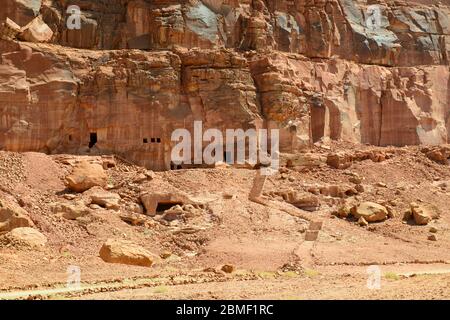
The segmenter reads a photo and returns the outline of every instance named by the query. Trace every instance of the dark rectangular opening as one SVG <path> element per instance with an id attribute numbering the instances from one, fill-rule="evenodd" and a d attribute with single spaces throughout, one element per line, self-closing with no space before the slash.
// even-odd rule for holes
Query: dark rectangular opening
<path id="1" fill-rule="evenodd" d="M 159 143 L 161 143 L 161 138 L 156 138 L 156 142 Z"/>
<path id="2" fill-rule="evenodd" d="M 144 144 L 147 144 L 148 143 L 148 139 L 146 138 L 144 138 L 143 141 Z"/>
<path id="3" fill-rule="evenodd" d="M 174 206 L 178 205 L 182 206 L 184 204 L 180 202 L 161 202 L 163 203 L 158 203 L 156 210 L 156 212 L 161 213 L 167 210 L 168 210 Z"/>
<path id="4" fill-rule="evenodd" d="M 228 164 L 232 164 L 233 163 L 232 154 L 231 152 L 224 151 L 223 156 L 223 162 Z"/>
<path id="5" fill-rule="evenodd" d="M 155 138 L 151 138 L 151 143 L 155 143 L 156 141 L 156 139 Z"/>
<path id="6" fill-rule="evenodd" d="M 97 139 L 97 133 L 95 132 L 91 133 L 90 132 L 90 137 L 89 148 L 93 148 L 96 144 L 98 140 L 97 141 L 98 137 Z"/>

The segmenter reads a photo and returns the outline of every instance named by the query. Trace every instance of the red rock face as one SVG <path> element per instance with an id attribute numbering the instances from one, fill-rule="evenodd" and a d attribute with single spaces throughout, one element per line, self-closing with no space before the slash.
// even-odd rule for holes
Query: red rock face
<path id="1" fill-rule="evenodd" d="M 261 0 L 143 1 L 120 0 L 106 1 L 70 1 L 81 8 L 81 30 L 68 30 L 66 23 L 68 17 L 66 0 L 32 1 L 7 0 L 0 16 L 2 22 L 8 17 L 23 28 L 38 16 L 54 32 L 48 43 L 0 39 L 0 149 L 16 151 L 41 151 L 49 153 L 116 153 L 145 166 L 158 170 L 170 169 L 171 133 L 178 128 L 192 129 L 194 120 L 202 120 L 205 128 L 227 129 L 265 127 L 280 129 L 281 152 L 296 152 L 325 137 L 376 145 L 441 144 L 449 141 L 450 120 L 448 52 L 450 41 L 450 1 L 379 1 L 377 9 L 370 7 L 373 1 L 351 0 L 311 1 L 304 0 L 290 1 Z"/>

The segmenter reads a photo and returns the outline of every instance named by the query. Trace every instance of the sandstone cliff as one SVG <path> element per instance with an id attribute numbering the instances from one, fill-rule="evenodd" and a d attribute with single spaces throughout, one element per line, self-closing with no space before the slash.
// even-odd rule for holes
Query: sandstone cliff
<path id="1" fill-rule="evenodd" d="M 138 163 L 157 170 L 170 169 L 171 132 L 181 126 L 192 130 L 193 120 L 202 120 L 205 127 L 226 128 L 276 127 L 281 129 L 281 152 L 295 152 L 325 137 L 375 145 L 440 144 L 448 142 L 450 135 L 450 80 L 448 54 L 450 43 L 450 1 L 277 0 L 204 0 L 200 1 L 140 0 L 5 0 L 0 15 L 2 22 L 8 17 L 23 28 L 37 16 L 54 32 L 48 43 L 24 42 L 20 37 L 0 40 L 0 149 L 16 151 L 43 151 L 49 153 L 118 153 Z M 70 4 L 81 8 L 81 30 L 68 30 L 66 23 L 70 15 L 66 10 Z M 370 8 L 377 4 L 380 11 L 380 24 L 374 29 L 368 23 Z"/>

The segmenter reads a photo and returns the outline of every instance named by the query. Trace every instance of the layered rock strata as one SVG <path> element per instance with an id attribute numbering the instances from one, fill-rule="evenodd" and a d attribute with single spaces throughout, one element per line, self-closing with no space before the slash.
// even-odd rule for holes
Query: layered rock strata
<path id="1" fill-rule="evenodd" d="M 442 144 L 448 142 L 450 133 L 450 96 L 448 58 L 450 1 L 356 1 L 346 0 L 314 1 L 234 1 L 136 1 L 120 0 L 108 1 L 6 0 L 0 18 L 3 23 L 8 18 L 22 28 L 37 18 L 52 31 L 51 38 L 42 43 L 32 37 L 26 42 L 11 32 L 0 41 L 0 149 L 15 151 L 40 151 L 48 153 L 115 153 L 155 170 L 171 169 L 172 132 L 179 127 L 193 131 L 194 120 L 202 121 L 204 128 L 230 129 L 279 128 L 281 152 L 295 153 L 315 142 L 328 138 L 377 145 Z M 81 29 L 68 29 L 67 20 L 72 14 L 66 11 L 70 5 L 79 5 Z"/>

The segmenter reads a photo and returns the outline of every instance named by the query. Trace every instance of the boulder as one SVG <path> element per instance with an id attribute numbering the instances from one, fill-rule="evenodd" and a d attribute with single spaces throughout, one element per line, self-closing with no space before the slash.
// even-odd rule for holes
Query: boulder
<path id="1" fill-rule="evenodd" d="M 15 21 L 19 25 L 25 25 L 32 21 L 35 17 L 39 15 L 40 10 L 43 4 L 44 0 L 3 0 L 0 2 L 2 5 L 0 12 L 0 19 L 4 19 L 5 17 L 9 17 Z"/>
<path id="2" fill-rule="evenodd" d="M 99 187 L 94 187 L 89 191 L 91 202 L 92 204 L 96 204 L 100 206 L 108 209 L 119 210 L 120 206 L 119 204 L 121 199 L 120 195 L 117 194 L 112 192 L 107 191 Z"/>
<path id="3" fill-rule="evenodd" d="M 156 178 L 156 174 L 151 170 L 145 170 L 138 172 L 134 178 L 133 177 L 133 182 L 138 183 L 142 183 L 146 181 L 150 181 Z"/>
<path id="4" fill-rule="evenodd" d="M 156 175 L 152 170 L 146 170 L 144 173 L 144 175 L 148 178 L 146 179 L 151 180 L 155 179 Z"/>
<path id="5" fill-rule="evenodd" d="M 120 215 L 120 219 L 125 222 L 131 225 L 136 226 L 144 225 L 146 221 L 146 219 L 139 214 L 133 213 L 123 213 L 121 214 Z"/>
<path id="6" fill-rule="evenodd" d="M 116 161 L 114 157 L 115 156 L 102 156 L 101 162 L 102 166 L 105 170 L 116 167 Z"/>
<path id="7" fill-rule="evenodd" d="M 363 193 L 365 190 L 364 186 L 361 184 L 357 184 L 359 185 L 355 185 L 355 190 L 359 193 Z"/>
<path id="8" fill-rule="evenodd" d="M 350 186 L 343 184 L 345 185 L 336 185 L 322 186 L 319 188 L 320 194 L 325 195 L 323 196 L 328 196 L 336 198 L 346 198 L 353 195 L 357 194 L 358 192 L 354 187 Z"/>
<path id="9" fill-rule="evenodd" d="M 138 183 L 142 183 L 147 180 L 147 176 L 143 173 L 140 173 L 138 174 L 134 177 L 133 182 Z"/>
<path id="10" fill-rule="evenodd" d="M 126 209 L 127 211 L 139 214 L 143 214 L 144 213 L 144 209 L 142 205 L 137 203 L 129 203 Z"/>
<path id="11" fill-rule="evenodd" d="M 331 167 L 338 169 L 345 169 L 349 168 L 352 164 L 352 158 L 350 155 L 343 153 L 332 153 L 327 156 L 327 160 L 326 163 Z"/>
<path id="12" fill-rule="evenodd" d="M 161 253 L 160 256 L 162 259 L 167 259 L 171 257 L 172 255 L 173 254 L 169 251 L 165 251 Z"/>
<path id="13" fill-rule="evenodd" d="M 375 222 L 387 220 L 386 219 L 388 215 L 388 210 L 383 206 L 379 204 L 372 202 L 365 202 L 353 207 L 351 211 L 352 215 L 357 219 L 359 219 L 362 217 L 368 222 Z"/>
<path id="14" fill-rule="evenodd" d="M 410 209 L 409 209 L 405 211 L 403 217 L 403 219 L 405 222 L 411 219 L 412 217 L 412 213 Z"/>
<path id="15" fill-rule="evenodd" d="M 448 146 L 435 146 L 437 147 L 432 147 L 430 148 L 426 147 L 422 149 L 422 152 L 431 160 L 438 163 L 446 165 L 449 163 L 450 153 L 450 147 Z"/>
<path id="16" fill-rule="evenodd" d="M 26 41 L 31 42 L 39 43 L 44 42 L 49 42 L 53 36 L 53 32 L 47 24 L 43 20 L 41 16 L 38 16 L 29 23 L 29 24 L 22 28 L 22 32 L 20 34 L 20 38 Z"/>
<path id="17" fill-rule="evenodd" d="M 69 189 L 80 193 L 85 191 L 95 186 L 105 187 L 107 183 L 107 175 L 105 171 L 101 165 L 93 163 L 86 161 L 81 161 L 75 165 L 71 174 L 65 178 Z"/>
<path id="18" fill-rule="evenodd" d="M 280 153 L 280 165 L 288 167 L 304 167 L 308 168 L 319 167 L 324 165 L 326 161 L 325 157 L 319 154 L 313 153 L 298 153 L 292 154 Z"/>
<path id="19" fill-rule="evenodd" d="M 346 203 L 343 205 L 337 210 L 336 215 L 341 218 L 346 218 L 351 214 L 352 206 L 350 204 Z"/>
<path id="20" fill-rule="evenodd" d="M 47 242 L 47 238 L 41 233 L 37 230 L 29 227 L 20 227 L 13 230 L 3 236 L 2 242 L 5 241 L 9 244 L 16 245 L 22 245 L 32 247 L 44 247 Z"/>
<path id="21" fill-rule="evenodd" d="M 177 205 L 165 211 L 162 217 L 163 219 L 167 221 L 171 221 L 175 220 L 182 219 L 185 213 L 185 212 L 181 206 L 179 205 Z"/>
<path id="22" fill-rule="evenodd" d="M 382 162 L 388 159 L 392 158 L 392 155 L 379 150 L 367 150 L 365 151 L 361 151 L 357 152 L 353 155 L 353 159 L 356 161 L 363 161 L 369 159 L 373 161 L 374 162 Z"/>
<path id="23" fill-rule="evenodd" d="M 421 225 L 427 225 L 431 220 L 436 219 L 440 216 L 439 215 L 438 209 L 430 205 L 423 204 L 411 203 L 410 205 L 412 216 L 413 217 L 416 224 Z"/>
<path id="24" fill-rule="evenodd" d="M 353 183 L 357 185 L 360 185 L 362 183 L 363 179 L 362 177 L 357 176 L 353 176 L 349 178 L 349 182 Z"/>
<path id="25" fill-rule="evenodd" d="M 3 22 L 0 26 L 0 38 L 6 40 L 13 40 L 21 30 L 20 26 L 15 23 L 15 22 L 8 18 L 6 18 L 5 22 Z"/>
<path id="26" fill-rule="evenodd" d="M 142 247 L 125 240 L 121 240 L 109 239 L 103 245 L 99 253 L 100 257 L 106 262 L 147 267 L 151 267 L 155 261 L 155 256 L 151 253 Z"/>
<path id="27" fill-rule="evenodd" d="M 385 205 L 386 208 L 388 212 L 388 216 L 391 220 L 392 219 L 396 217 L 396 214 L 394 210 L 391 206 L 387 205 Z"/>
<path id="28" fill-rule="evenodd" d="M 69 220 L 74 220 L 78 218 L 82 217 L 88 214 L 90 211 L 83 201 L 76 201 L 78 202 L 70 203 L 58 203 L 54 204 L 52 208 L 53 212 Z"/>
<path id="29" fill-rule="evenodd" d="M 368 226 L 369 224 L 365 219 L 363 216 L 361 216 L 358 221 L 358 224 L 363 227 Z"/>
<path id="30" fill-rule="evenodd" d="M 230 273 L 234 272 L 235 268 L 234 266 L 229 264 L 226 264 L 222 266 L 221 269 L 222 271 L 226 273 Z"/>
<path id="31" fill-rule="evenodd" d="M 317 211 L 320 206 L 319 199 L 315 196 L 306 194 L 302 194 L 296 191 L 288 191 L 290 192 L 285 192 L 280 194 L 286 202 L 290 203 L 291 204 L 300 209 L 307 211 Z"/>
<path id="32" fill-rule="evenodd" d="M 29 217 L 27 212 L 23 209 L 17 205 L 15 205 L 4 200 L 0 200 L 0 232 L 7 232 L 20 227 L 31 227 L 35 225 Z"/>

